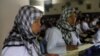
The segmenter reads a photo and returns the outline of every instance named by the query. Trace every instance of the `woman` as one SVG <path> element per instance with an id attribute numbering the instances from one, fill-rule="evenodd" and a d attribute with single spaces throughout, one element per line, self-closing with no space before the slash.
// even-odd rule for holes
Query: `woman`
<path id="1" fill-rule="evenodd" d="M 65 56 L 67 52 L 66 51 L 66 44 L 70 44 L 68 43 L 72 40 L 70 39 L 66 39 L 67 36 L 70 36 L 70 32 L 73 31 L 73 27 L 72 27 L 75 23 L 76 19 L 76 15 L 75 10 L 74 8 L 66 8 L 63 12 L 63 13 L 60 18 L 57 22 L 57 26 L 56 27 L 54 26 L 50 28 L 48 28 L 47 32 L 46 30 L 46 34 L 45 38 L 47 42 L 47 51 L 49 56 Z"/>
<path id="2" fill-rule="evenodd" d="M 15 19 L 13 28 L 12 29 L 7 39 L 5 40 L 4 45 L 2 52 L 2 56 L 41 56 L 41 54 L 39 46 L 36 40 L 36 37 L 38 37 L 38 32 L 40 32 L 40 29 L 41 25 L 40 20 L 42 16 L 42 12 L 38 9 L 32 6 L 27 5 L 22 7 L 21 7 Z"/>
<path id="3" fill-rule="evenodd" d="M 77 35 L 77 34 L 76 30 L 75 25 L 77 18 L 77 13 L 79 12 L 76 12 L 75 8 L 66 8 L 63 12 L 63 14 L 62 14 L 60 19 L 58 21 L 58 25 L 57 23 L 58 30 L 59 28 L 62 33 L 62 36 L 65 41 L 66 44 L 68 45 L 72 44 L 70 45 L 76 45 L 80 43 L 80 41 Z"/>
<path id="4" fill-rule="evenodd" d="M 94 38 L 93 39 L 94 46 L 95 44 L 96 46 L 100 45 L 100 22 L 99 20 L 96 24 L 97 29 L 98 29 L 96 33 Z"/>
<path id="5" fill-rule="evenodd" d="M 87 31 L 91 29 L 90 28 L 86 20 L 88 18 L 83 18 L 82 23 L 82 29 L 83 31 Z"/>

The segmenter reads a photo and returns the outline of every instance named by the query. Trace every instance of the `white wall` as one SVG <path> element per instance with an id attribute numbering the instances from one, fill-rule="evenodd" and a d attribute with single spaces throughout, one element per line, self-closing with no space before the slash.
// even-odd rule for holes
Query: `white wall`
<path id="1" fill-rule="evenodd" d="M 24 5 L 28 5 L 29 4 L 29 0 L 0 0 L 0 52 L 1 54 L 1 50 L 3 43 L 3 42 L 5 38 L 5 36 L 6 38 L 8 34 L 12 27 L 14 18 L 15 18 L 15 16 L 17 13 L 19 8 Z"/>

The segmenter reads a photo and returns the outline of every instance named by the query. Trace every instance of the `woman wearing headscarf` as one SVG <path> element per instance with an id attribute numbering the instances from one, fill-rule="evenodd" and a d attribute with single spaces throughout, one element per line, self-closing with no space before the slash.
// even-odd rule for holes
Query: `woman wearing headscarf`
<path id="1" fill-rule="evenodd" d="M 66 45 L 73 44 L 77 45 L 78 41 L 77 37 L 72 38 L 70 37 L 74 37 L 70 35 L 74 33 L 71 33 L 71 31 L 75 31 L 74 30 L 72 26 L 74 26 L 76 19 L 76 13 L 75 9 L 70 7 L 71 8 L 65 8 L 65 9 L 62 14 L 60 18 L 57 22 L 57 23 L 56 27 L 49 28 L 49 29 L 46 33 L 45 40 L 46 38 L 47 44 L 47 51 L 49 56 L 65 56 L 67 52 L 66 47 Z M 74 39 L 76 40 L 73 40 Z"/>
<path id="2" fill-rule="evenodd" d="M 40 48 L 36 39 L 37 39 L 38 35 L 38 32 L 40 32 L 40 29 L 41 25 L 40 20 L 42 16 L 43 13 L 38 9 L 32 6 L 27 5 L 22 7 L 21 7 L 15 19 L 13 28 L 12 29 L 8 37 L 7 39 L 6 37 L 4 44 L 2 52 L 2 56 L 41 56 L 41 53 Z"/>
<path id="3" fill-rule="evenodd" d="M 72 45 L 76 45 L 80 43 L 80 39 L 79 41 L 78 37 L 75 26 L 78 12 L 75 10 L 75 8 L 68 7 L 70 8 L 65 8 L 65 11 L 64 9 L 63 13 L 58 21 L 57 26 L 60 30 L 62 32 L 62 36 L 65 41 L 65 42 L 67 45 L 71 44 Z"/>

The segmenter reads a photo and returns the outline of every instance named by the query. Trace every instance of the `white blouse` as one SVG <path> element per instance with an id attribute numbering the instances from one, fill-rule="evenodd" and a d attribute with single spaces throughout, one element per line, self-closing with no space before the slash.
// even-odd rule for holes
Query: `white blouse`
<path id="1" fill-rule="evenodd" d="M 72 35 L 71 41 L 72 39 L 72 45 L 82 44 L 81 43 L 80 38 L 75 34 L 77 33 L 73 31 L 72 33 L 71 31 L 71 37 Z"/>
<path id="2" fill-rule="evenodd" d="M 100 28 L 95 35 L 94 39 L 93 40 L 94 45 L 100 45 Z"/>
<path id="3" fill-rule="evenodd" d="M 26 46 L 14 46 L 12 47 L 5 47 L 2 51 L 2 52 L 1 56 L 30 56 L 26 48 L 24 47 Z M 30 48 L 32 49 L 32 52 L 33 56 L 38 56 L 34 48 L 35 47 Z M 32 44 L 32 46 L 33 46 L 33 45 Z"/>
<path id="4" fill-rule="evenodd" d="M 81 24 L 77 24 L 76 26 L 76 30 L 78 34 L 82 33 Z"/>
<path id="5" fill-rule="evenodd" d="M 61 31 L 57 28 L 55 27 L 51 27 L 53 28 L 49 28 L 46 32 L 46 34 L 45 38 L 47 42 L 47 52 L 50 54 L 58 54 L 59 56 L 63 56 L 67 53 L 66 50 L 66 45 L 62 37 Z"/>
<path id="6" fill-rule="evenodd" d="M 90 29 L 88 24 L 85 22 L 83 22 L 82 25 L 83 30 L 87 31 L 88 30 Z"/>

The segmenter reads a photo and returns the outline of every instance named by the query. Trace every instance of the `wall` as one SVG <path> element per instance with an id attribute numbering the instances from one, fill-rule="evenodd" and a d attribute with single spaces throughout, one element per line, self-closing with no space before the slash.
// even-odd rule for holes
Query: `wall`
<path id="1" fill-rule="evenodd" d="M 13 23 L 15 16 L 17 13 L 19 8 L 24 5 L 28 5 L 29 4 L 29 0 L 0 0 L 0 52 L 1 54 L 1 50 L 3 45 L 3 40 L 4 42 L 5 36 L 6 38 L 13 25 Z"/>
<path id="2" fill-rule="evenodd" d="M 85 13 L 86 12 L 100 12 L 100 9 L 98 5 L 99 5 L 100 1 L 100 0 L 84 0 L 84 3 L 81 5 L 77 4 L 79 3 L 75 1 L 77 0 L 70 0 L 69 1 L 71 1 L 71 6 L 74 7 L 78 7 L 79 9 L 80 10 Z M 57 2 L 60 4 L 55 4 L 53 3 L 54 6 L 52 8 L 51 7 L 49 12 L 46 12 L 46 14 L 49 14 L 47 15 L 52 14 L 60 14 L 62 11 L 62 9 L 61 9 L 64 4 L 65 6 L 65 2 L 68 1 L 69 0 L 60 0 Z M 92 7 L 90 8 L 92 9 L 88 10 L 86 8 L 86 4 L 89 3 L 90 3 Z"/>
<path id="3" fill-rule="evenodd" d="M 81 10 L 83 12 L 100 12 L 100 9 L 98 5 L 99 5 L 100 1 L 100 0 L 84 0 L 84 1 L 83 5 L 78 5 L 77 2 L 73 2 L 72 5 L 74 7 L 78 7 L 80 11 Z M 86 4 L 89 3 L 91 4 L 91 9 L 90 10 L 86 9 Z"/>

